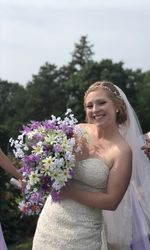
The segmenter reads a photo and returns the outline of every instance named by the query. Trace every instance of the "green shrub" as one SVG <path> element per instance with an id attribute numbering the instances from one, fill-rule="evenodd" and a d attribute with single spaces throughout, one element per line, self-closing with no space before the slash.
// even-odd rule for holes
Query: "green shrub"
<path id="1" fill-rule="evenodd" d="M 17 245 L 8 246 L 8 250 L 31 250 L 32 248 L 32 238 L 28 238 L 30 239 L 27 239 L 27 241 L 19 244 Z"/>

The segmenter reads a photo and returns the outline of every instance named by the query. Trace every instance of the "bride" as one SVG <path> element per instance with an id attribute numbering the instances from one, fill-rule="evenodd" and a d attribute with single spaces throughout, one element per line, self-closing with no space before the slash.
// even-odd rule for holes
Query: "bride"
<path id="1" fill-rule="evenodd" d="M 52 202 L 51 196 L 49 196 L 41 213 L 38 222 L 33 242 L 33 250 L 58 250 L 62 249 L 69 250 L 129 250 L 132 243 L 132 249 L 141 250 L 150 249 L 148 238 L 149 230 L 148 220 L 150 215 L 150 204 L 149 200 L 150 188 L 147 184 L 150 176 L 150 169 L 147 165 L 147 160 L 140 148 L 141 143 L 140 140 L 140 129 L 133 111 L 124 94 L 120 89 L 110 82 L 96 82 L 89 87 L 85 94 L 84 101 L 87 123 L 78 125 L 85 131 L 85 137 L 82 142 L 82 154 L 76 155 L 76 174 L 71 186 L 63 188 L 61 192 L 62 200 L 59 202 Z"/>

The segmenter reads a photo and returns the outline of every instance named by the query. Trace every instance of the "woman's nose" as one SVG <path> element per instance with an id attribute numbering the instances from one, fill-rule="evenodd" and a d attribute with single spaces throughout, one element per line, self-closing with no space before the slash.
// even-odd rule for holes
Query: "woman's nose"
<path id="1" fill-rule="evenodd" d="M 93 105 L 93 112 L 94 112 L 98 110 L 98 105 L 94 104 L 96 105 Z"/>

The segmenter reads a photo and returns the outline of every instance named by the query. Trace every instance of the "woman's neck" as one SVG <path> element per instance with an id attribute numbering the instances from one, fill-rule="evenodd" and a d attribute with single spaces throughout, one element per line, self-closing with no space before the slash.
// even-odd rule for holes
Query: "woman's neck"
<path id="1" fill-rule="evenodd" d="M 119 131 L 117 126 L 115 125 L 113 126 L 109 127 L 111 126 L 105 127 L 95 126 L 94 133 L 98 139 L 109 139 L 115 137 L 119 135 Z"/>

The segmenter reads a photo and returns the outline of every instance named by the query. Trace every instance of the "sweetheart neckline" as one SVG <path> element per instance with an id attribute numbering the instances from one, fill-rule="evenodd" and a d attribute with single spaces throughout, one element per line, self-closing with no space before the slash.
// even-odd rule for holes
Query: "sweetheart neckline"
<path id="1" fill-rule="evenodd" d="M 97 160 L 104 163 L 104 165 L 108 168 L 109 172 L 111 168 L 110 168 L 102 158 L 90 157 L 92 158 L 88 158 L 77 161 L 77 163 L 83 162 L 89 160 Z"/>

